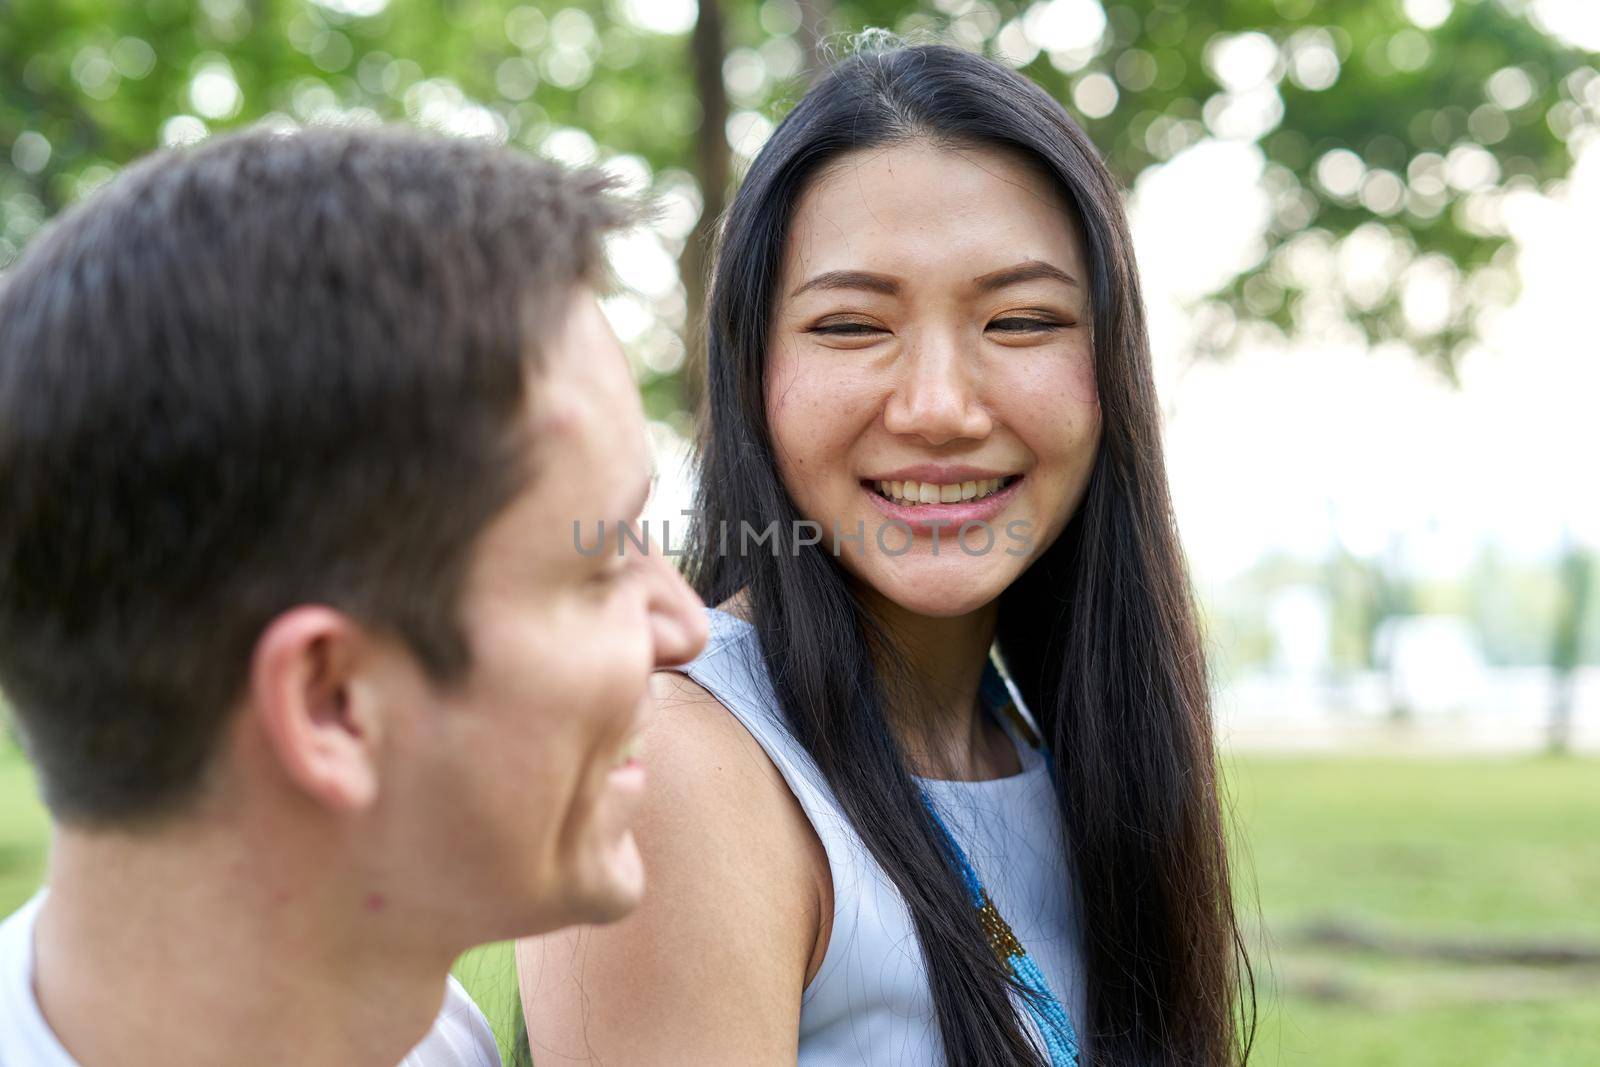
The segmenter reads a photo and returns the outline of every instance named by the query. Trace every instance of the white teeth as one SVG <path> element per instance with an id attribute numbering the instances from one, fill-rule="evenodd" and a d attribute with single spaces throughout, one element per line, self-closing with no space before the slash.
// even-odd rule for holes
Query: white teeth
<path id="1" fill-rule="evenodd" d="M 873 484 L 880 495 L 902 505 L 913 505 L 939 503 L 953 503 L 981 499 L 996 492 L 1006 484 L 1006 478 L 992 478 L 980 480 L 946 484 L 923 483 L 914 481 L 878 481 Z"/>

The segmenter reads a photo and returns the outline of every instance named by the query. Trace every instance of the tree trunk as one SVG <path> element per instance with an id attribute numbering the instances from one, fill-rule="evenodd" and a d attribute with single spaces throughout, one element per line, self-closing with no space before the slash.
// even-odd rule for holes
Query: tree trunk
<path id="1" fill-rule="evenodd" d="M 722 70 L 726 49 L 722 0 L 699 0 L 697 20 L 690 40 L 691 64 L 702 117 L 695 138 L 695 176 L 702 194 L 702 212 L 685 244 L 679 260 L 680 276 L 685 288 L 687 309 L 684 342 L 686 346 L 684 381 L 685 396 L 698 406 L 705 387 L 705 341 L 704 314 L 709 272 L 718 226 L 726 204 L 731 166 L 726 130 L 729 108 Z"/>
<path id="2" fill-rule="evenodd" d="M 1394 532 L 1390 538 L 1386 552 L 1376 568 L 1375 609 L 1379 627 L 1387 632 L 1382 663 L 1390 723 L 1397 724 L 1409 723 L 1413 718 L 1410 696 L 1402 684 L 1396 645 L 1397 633 L 1401 619 L 1411 614 L 1414 608 L 1406 565 L 1403 535 Z"/>

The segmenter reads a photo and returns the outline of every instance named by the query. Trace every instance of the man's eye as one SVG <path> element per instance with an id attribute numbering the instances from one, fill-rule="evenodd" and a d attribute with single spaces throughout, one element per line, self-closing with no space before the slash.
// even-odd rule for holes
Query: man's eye
<path id="1" fill-rule="evenodd" d="M 596 572 L 591 577 L 591 581 L 599 587 L 608 588 L 614 585 L 632 571 L 632 567 L 627 557 L 618 557 L 609 562 L 607 566 Z"/>

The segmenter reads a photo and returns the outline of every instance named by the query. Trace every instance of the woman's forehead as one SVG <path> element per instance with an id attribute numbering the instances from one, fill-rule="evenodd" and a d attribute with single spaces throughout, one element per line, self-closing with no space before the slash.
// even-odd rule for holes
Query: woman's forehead
<path id="1" fill-rule="evenodd" d="M 871 260 L 887 270 L 950 259 L 977 274 L 1031 258 L 1056 263 L 1071 274 L 1083 263 L 1076 212 L 1041 165 L 1018 151 L 979 146 L 944 146 L 917 141 L 850 152 L 819 173 L 804 193 L 794 215 L 785 249 L 785 283 L 798 284 L 801 274 L 848 268 L 871 269 Z"/>

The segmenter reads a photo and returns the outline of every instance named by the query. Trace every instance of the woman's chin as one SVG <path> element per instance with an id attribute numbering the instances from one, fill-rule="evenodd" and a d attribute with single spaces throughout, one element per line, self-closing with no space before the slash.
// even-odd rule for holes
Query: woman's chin
<path id="1" fill-rule="evenodd" d="M 944 582 L 915 582 L 899 578 L 881 582 L 873 582 L 874 589 L 882 597 L 904 611 L 928 618 L 959 618 L 980 610 L 994 601 L 1004 589 L 1003 585 L 991 589 L 988 583 L 972 583 L 958 588 Z"/>
<path id="2" fill-rule="evenodd" d="M 859 560 L 849 569 L 878 596 L 905 611 L 928 618 L 958 618 L 986 607 L 1001 595 L 1021 571 L 1018 560 L 1001 561 L 976 557 L 942 553 L 938 557 L 922 554 L 889 559 L 870 560 L 864 567 Z"/>
<path id="3" fill-rule="evenodd" d="M 910 613 L 927 618 L 961 618 L 974 612 L 990 603 L 989 599 L 973 600 L 966 599 L 956 600 L 943 599 L 935 600 L 918 600 L 896 599 L 895 603 Z"/>

